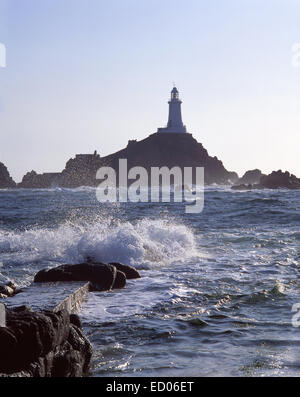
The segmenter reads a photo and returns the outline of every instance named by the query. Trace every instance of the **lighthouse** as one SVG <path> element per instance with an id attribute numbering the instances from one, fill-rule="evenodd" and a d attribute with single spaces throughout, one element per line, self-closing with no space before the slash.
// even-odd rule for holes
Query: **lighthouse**
<path id="1" fill-rule="evenodd" d="M 182 122 L 181 107 L 182 102 L 179 98 L 179 93 L 178 89 L 174 86 L 171 92 L 171 97 L 169 101 L 168 100 L 169 108 L 169 115 L 168 120 L 167 127 L 162 128 L 158 128 L 157 132 L 160 133 L 187 133 L 186 128 Z"/>

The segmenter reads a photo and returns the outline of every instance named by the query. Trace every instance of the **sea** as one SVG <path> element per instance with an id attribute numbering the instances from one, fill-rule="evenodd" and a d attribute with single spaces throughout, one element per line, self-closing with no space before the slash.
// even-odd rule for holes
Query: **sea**
<path id="1" fill-rule="evenodd" d="M 276 190 L 234 191 L 225 186 L 210 186 L 205 189 L 204 210 L 198 214 L 186 214 L 184 203 L 98 203 L 95 188 L 85 187 L 74 189 L 53 188 L 40 190 L 36 189 L 0 190 L 0 282 L 13 279 L 19 287 L 28 287 L 37 271 L 63 264 L 81 263 L 88 256 L 102 262 L 119 262 L 137 267 L 141 274 L 141 279 L 128 280 L 125 289 L 90 293 L 79 312 L 85 333 L 95 348 L 89 377 L 173 377 L 228 376 L 241 377 L 300 376 L 300 336 L 297 318 L 297 305 L 300 301 L 299 291 L 300 237 L 300 191 Z"/>

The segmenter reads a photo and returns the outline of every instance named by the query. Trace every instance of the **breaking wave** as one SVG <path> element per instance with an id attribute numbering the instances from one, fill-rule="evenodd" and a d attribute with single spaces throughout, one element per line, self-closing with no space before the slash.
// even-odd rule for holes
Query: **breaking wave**
<path id="1" fill-rule="evenodd" d="M 144 219 L 136 223 L 124 222 L 115 223 L 111 220 L 99 220 L 91 224 L 78 224 L 66 222 L 54 229 L 32 229 L 21 232 L 14 232 L 0 231 L 0 254 L 10 254 L 14 253 L 19 263 L 46 261 L 55 261 L 61 263 L 78 263 L 84 261 L 88 255 L 98 261 L 106 262 L 117 261 L 140 267 L 145 267 L 157 264 L 162 265 L 184 260 L 188 257 L 196 255 L 196 247 L 194 235 L 186 226 L 163 220 L 156 220 Z"/>

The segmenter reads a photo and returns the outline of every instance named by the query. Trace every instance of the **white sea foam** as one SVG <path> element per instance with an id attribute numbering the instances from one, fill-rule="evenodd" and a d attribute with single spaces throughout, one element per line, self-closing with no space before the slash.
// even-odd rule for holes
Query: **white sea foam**
<path id="1" fill-rule="evenodd" d="M 192 255 L 196 255 L 196 247 L 193 233 L 186 226 L 163 220 L 155 220 L 145 219 L 134 224 L 129 222 L 116 223 L 111 220 L 99 220 L 92 223 L 81 224 L 67 223 L 59 226 L 55 229 L 33 229 L 22 232 L 0 232 L 0 252 L 13 252 L 20 262 L 46 260 L 67 263 L 77 263 L 85 260 L 88 255 L 96 260 L 105 262 L 116 261 L 142 267 L 151 266 L 155 264 L 163 265 L 178 261 L 183 261 Z"/>

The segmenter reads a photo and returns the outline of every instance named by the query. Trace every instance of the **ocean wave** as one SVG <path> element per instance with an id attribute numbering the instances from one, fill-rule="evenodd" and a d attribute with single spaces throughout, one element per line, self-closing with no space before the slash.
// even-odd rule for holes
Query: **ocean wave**
<path id="1" fill-rule="evenodd" d="M 75 223 L 67 222 L 54 229 L 32 229 L 21 232 L 8 232 L 0 231 L 0 253 L 16 252 L 21 263 L 41 260 L 56 261 L 60 263 L 75 263 L 82 262 L 89 256 L 98 261 L 106 262 L 115 261 L 142 267 L 155 264 L 163 265 L 178 261 L 183 261 L 192 255 L 196 255 L 196 247 L 194 235 L 186 226 L 165 220 L 158 220 L 144 219 L 135 223 L 116 221 L 112 219 L 99 219 L 92 223 Z"/>

